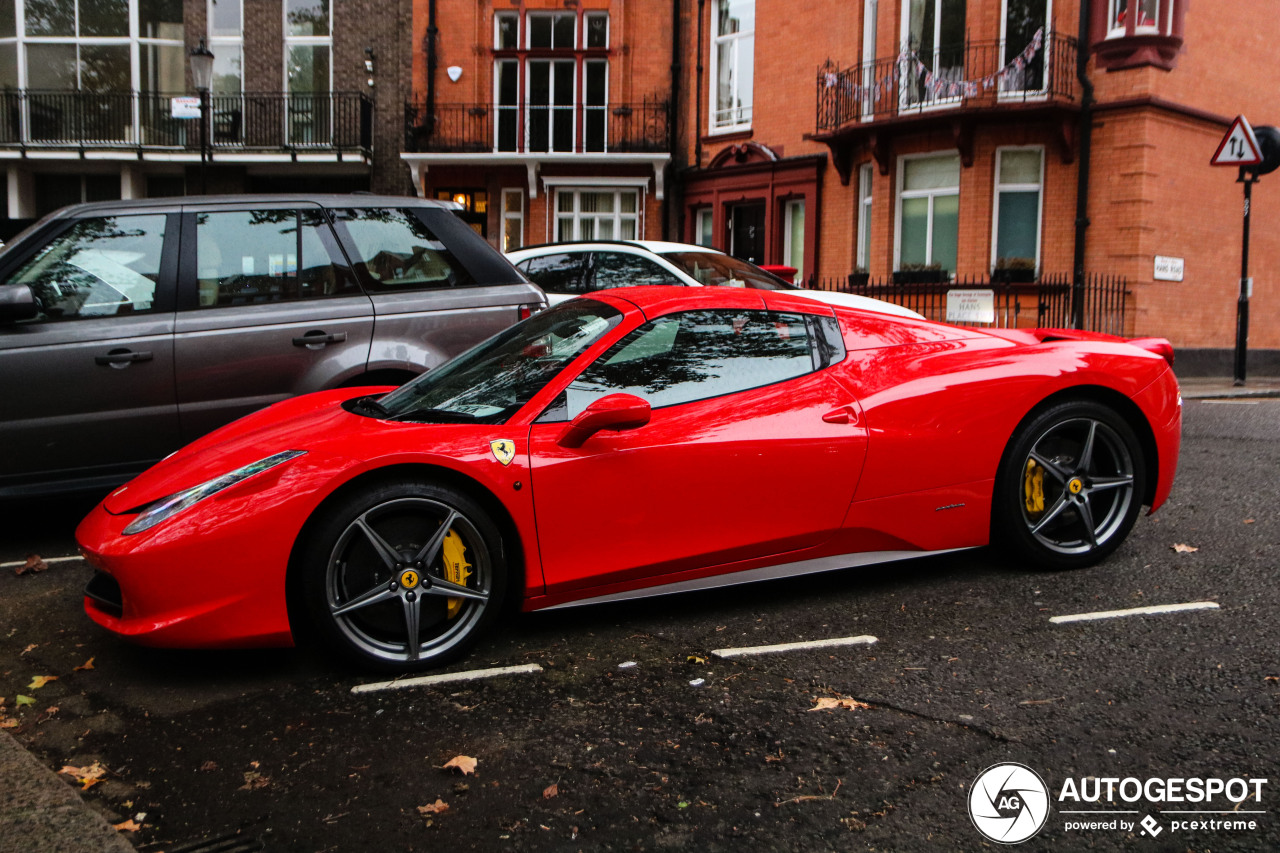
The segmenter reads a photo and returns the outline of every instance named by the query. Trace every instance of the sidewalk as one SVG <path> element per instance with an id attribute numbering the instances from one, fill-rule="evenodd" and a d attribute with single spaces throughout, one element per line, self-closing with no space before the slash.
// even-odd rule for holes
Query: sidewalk
<path id="1" fill-rule="evenodd" d="M 1185 399 L 1280 398 L 1280 377 L 1272 376 L 1261 376 L 1253 378 L 1248 378 L 1244 386 L 1235 387 L 1231 377 L 1179 377 L 1180 392 Z"/>
<path id="2" fill-rule="evenodd" d="M 0 731 L 0 853 L 131 853 L 134 849 L 103 817 L 87 805 L 72 786 L 57 776 L 23 748 L 8 732 Z"/>

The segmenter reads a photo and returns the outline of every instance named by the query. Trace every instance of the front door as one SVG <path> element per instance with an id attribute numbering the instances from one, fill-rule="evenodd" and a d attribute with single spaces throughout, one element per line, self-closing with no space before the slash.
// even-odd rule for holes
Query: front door
<path id="1" fill-rule="evenodd" d="M 835 406 L 854 402 L 813 357 L 815 321 L 799 314 L 736 309 L 686 312 L 658 317 L 623 338 L 577 377 L 530 432 L 531 475 L 541 556 L 548 593 L 662 575 L 788 552 L 819 544 L 841 525 L 853 495 L 865 452 L 866 434 L 859 426 L 823 421 Z M 634 430 L 598 433 L 579 447 L 562 447 L 557 441 L 567 422 L 595 399 L 617 392 L 644 397 L 653 408 L 650 423 Z"/>
<path id="2" fill-rule="evenodd" d="M 764 263 L 765 233 L 765 203 L 763 201 L 731 206 L 731 238 L 730 255 L 758 265 Z"/>

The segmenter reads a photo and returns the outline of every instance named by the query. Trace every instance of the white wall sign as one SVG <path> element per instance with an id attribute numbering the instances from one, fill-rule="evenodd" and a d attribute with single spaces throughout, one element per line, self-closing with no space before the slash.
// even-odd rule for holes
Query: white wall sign
<path id="1" fill-rule="evenodd" d="M 1155 280 L 1182 282 L 1184 275 L 1184 259 L 1179 257 L 1155 256 L 1153 276 Z"/>
<path id="2" fill-rule="evenodd" d="M 192 96 L 179 96 L 171 98 L 171 118 L 176 119 L 196 119 L 200 118 L 200 98 Z"/>
<path id="3" fill-rule="evenodd" d="M 995 319 L 994 291 L 985 289 L 965 290 L 955 289 L 947 291 L 946 300 L 946 321 L 954 323 L 994 323 Z"/>

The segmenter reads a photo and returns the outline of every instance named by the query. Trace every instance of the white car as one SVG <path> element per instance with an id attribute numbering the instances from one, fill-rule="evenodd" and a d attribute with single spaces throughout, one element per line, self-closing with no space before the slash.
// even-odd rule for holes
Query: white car
<path id="1" fill-rule="evenodd" d="M 788 290 L 824 303 L 895 315 L 920 318 L 917 312 L 889 302 L 859 295 L 796 287 L 752 264 L 711 248 L 689 244 L 655 241 L 589 241 L 548 244 L 522 248 L 506 253 L 508 260 L 527 277 L 545 291 L 551 305 L 598 290 L 627 286 L 666 284 L 690 286 L 733 286 L 773 290 Z"/>

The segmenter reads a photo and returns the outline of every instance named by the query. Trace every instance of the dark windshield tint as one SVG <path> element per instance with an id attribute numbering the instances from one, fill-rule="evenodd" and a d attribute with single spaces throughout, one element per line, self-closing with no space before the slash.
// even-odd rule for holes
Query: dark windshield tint
<path id="1" fill-rule="evenodd" d="M 682 251 L 662 253 L 662 256 L 703 285 L 726 285 L 768 290 L 788 290 L 797 288 L 749 263 L 725 254 L 711 252 Z"/>
<path id="2" fill-rule="evenodd" d="M 564 368 L 571 361 L 621 321 L 622 313 L 607 305 L 590 299 L 578 299 L 541 313 L 501 333 L 378 400 L 389 419 L 435 423 L 504 423 Z"/>

